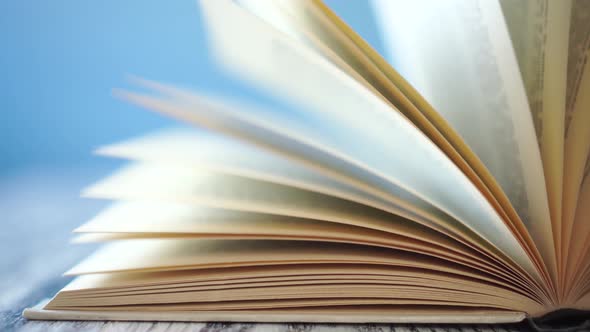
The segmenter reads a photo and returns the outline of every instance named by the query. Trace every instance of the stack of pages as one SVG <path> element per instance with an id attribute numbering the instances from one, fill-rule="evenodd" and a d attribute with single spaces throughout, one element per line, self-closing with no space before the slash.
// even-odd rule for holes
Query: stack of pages
<path id="1" fill-rule="evenodd" d="M 590 52 L 590 1 L 428 0 L 409 1 L 373 0 L 372 4 L 385 42 L 389 63 L 320 0 L 200 0 L 214 58 L 227 71 L 286 104 L 281 108 L 265 108 L 227 97 L 213 97 L 154 82 L 138 80 L 145 92 L 118 91 L 120 97 L 183 121 L 195 128 L 164 131 L 98 149 L 100 154 L 129 160 L 131 165 L 86 189 L 84 195 L 114 201 L 113 205 L 76 230 L 78 242 L 105 242 L 102 248 L 66 273 L 77 277 L 51 300 L 24 312 L 26 318 L 47 319 L 181 320 L 352 322 L 513 322 L 565 308 L 590 310 Z"/>

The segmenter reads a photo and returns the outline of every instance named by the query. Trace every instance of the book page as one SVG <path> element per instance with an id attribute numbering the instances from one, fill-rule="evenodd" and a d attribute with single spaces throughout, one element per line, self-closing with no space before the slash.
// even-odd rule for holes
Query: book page
<path id="1" fill-rule="evenodd" d="M 80 274 L 110 272 L 141 272 L 160 271 L 168 273 L 198 269 L 205 273 L 212 268 L 252 267 L 269 269 L 267 276 L 273 276 L 272 265 L 311 264 L 310 272 L 317 266 L 344 264 L 350 273 L 361 273 L 356 267 L 383 267 L 391 271 L 385 274 L 394 275 L 399 268 L 429 272 L 434 271 L 451 274 L 459 278 L 466 277 L 487 282 L 507 288 L 524 296 L 535 298 L 534 294 L 514 283 L 474 269 L 459 265 L 447 263 L 441 264 L 441 260 L 431 257 L 389 249 L 337 243 L 297 241 L 222 240 L 183 239 L 147 239 L 121 241 L 105 246 L 67 273 Z M 113 259 L 115 254 L 119 259 Z"/>
<path id="2" fill-rule="evenodd" d="M 196 239 L 143 239 L 137 240 L 118 241 L 104 246 L 95 253 L 68 271 L 67 275 L 122 271 L 134 271 L 139 272 L 185 270 L 190 269 L 269 265 L 282 264 L 351 263 L 386 265 L 398 265 L 452 273 L 477 278 L 482 273 L 473 269 L 453 264 L 441 264 L 441 260 L 431 257 L 391 249 L 349 244 L 309 241 L 261 240 L 218 240 Z"/>
<path id="3" fill-rule="evenodd" d="M 562 209 L 564 134 L 564 125 L 566 102 L 566 84 L 568 60 L 568 41 L 572 1 L 568 0 L 558 1 L 545 0 L 529 1 L 501 0 L 501 3 L 527 93 L 531 112 L 542 157 L 556 248 L 559 257 L 561 257 L 567 244 L 566 234 L 570 232 L 562 226 Z M 563 264 L 565 260 L 561 259 L 559 263 Z"/>
<path id="4" fill-rule="evenodd" d="M 424 253 L 480 267 L 485 270 L 494 270 L 501 275 L 507 275 L 518 283 L 520 277 L 514 277 L 513 271 L 474 250 L 430 229 L 395 215 L 352 202 L 312 192 L 262 181 L 203 170 L 194 165 L 152 164 L 131 165 L 85 190 L 85 194 L 91 197 L 113 199 L 123 199 L 144 202 L 163 209 L 160 213 L 152 212 L 156 222 L 164 220 L 173 224 L 179 213 L 187 218 L 187 210 L 196 212 L 183 227 L 194 227 L 195 231 L 233 238 L 261 238 L 274 236 L 279 238 L 308 237 L 343 242 L 362 239 L 338 235 L 342 231 L 328 232 L 333 226 L 319 224 L 306 230 L 298 231 L 292 227 L 304 227 L 305 221 L 300 224 L 292 223 L 301 218 L 310 219 L 308 226 L 318 222 L 325 222 L 349 225 L 375 230 L 391 235 L 388 241 L 373 241 L 374 245 L 389 246 Z M 106 211 L 104 216 L 98 216 L 99 224 L 121 223 L 119 231 L 133 229 L 135 222 L 128 222 L 125 226 L 124 219 L 134 219 L 141 224 L 148 224 L 151 219 L 143 214 L 154 209 L 147 208 L 135 209 L 133 205 Z M 189 223 L 210 212 L 211 217 L 206 220 L 213 223 L 217 222 L 213 214 L 218 209 L 227 209 L 233 212 L 217 212 L 233 217 L 232 232 L 221 231 L 222 223 L 208 226 Z M 94 237 L 77 240 L 114 240 L 122 238 L 154 238 L 143 233 L 130 236 Z M 280 220 L 291 220 L 291 229 L 282 229 Z M 162 238 L 173 238 L 161 230 Z M 144 225 L 137 229 L 149 229 L 149 225 Z M 185 204 L 191 204 L 191 208 L 181 208 Z M 118 231 L 110 227 L 101 230 Z M 238 223 L 239 216 L 243 217 L 242 224 Z M 250 229 L 243 229 L 249 221 Z M 177 233 L 174 237 L 188 237 Z M 135 217 L 128 215 L 135 212 Z"/>
<path id="5" fill-rule="evenodd" d="M 437 234 L 433 230 L 395 215 L 354 202 L 314 192 L 258 180 L 196 168 L 191 165 L 145 163 L 131 165 L 87 188 L 84 192 L 85 196 L 99 198 L 137 200 L 153 202 L 196 204 L 214 208 L 305 218 L 348 224 L 411 237 L 420 240 L 435 239 Z M 445 241 L 445 237 L 439 234 L 440 241 Z"/>
<path id="6" fill-rule="evenodd" d="M 451 289 L 488 295 L 495 295 L 504 299 L 527 301 L 524 296 L 506 288 L 502 285 L 470 279 L 447 273 L 437 273 L 432 271 L 399 267 L 392 267 L 385 268 L 378 266 L 357 269 L 353 266 L 340 265 L 342 274 L 326 274 L 322 273 L 329 264 L 321 264 L 315 265 L 298 265 L 300 273 L 296 275 L 284 275 L 286 265 L 263 267 L 250 267 L 213 269 L 217 271 L 225 271 L 226 275 L 221 279 L 209 281 L 199 277 L 201 271 L 195 270 L 182 271 L 135 273 L 107 273 L 95 275 L 83 275 L 74 283 L 68 286 L 61 292 L 59 300 L 64 303 L 67 298 L 68 305 L 73 305 L 74 300 L 95 300 L 101 297 L 113 297 L 160 294 L 170 293 L 176 289 L 182 288 L 184 294 L 204 290 L 234 290 L 239 291 L 245 288 L 260 288 L 292 286 L 323 285 L 327 288 L 339 284 L 374 286 L 385 286 L 390 285 L 394 287 L 407 286 L 408 291 L 417 286 L 431 288 L 435 290 L 446 289 Z M 263 270 L 267 273 L 265 277 L 255 277 L 239 278 L 239 271 L 246 269 L 254 272 Z M 185 278 L 194 277 L 187 282 L 172 282 L 173 275 L 181 275 Z M 360 294 L 352 290 L 347 296 L 351 297 Z M 203 274 L 208 275 L 208 269 L 204 269 Z M 170 300 L 180 302 L 180 297 Z M 145 284 L 146 282 L 158 283 L 154 285 Z M 125 284 L 131 286 L 122 286 L 121 280 Z M 267 290 L 272 293 L 272 288 Z"/>
<path id="7" fill-rule="evenodd" d="M 469 177 L 498 211 L 502 211 L 494 197 L 466 162 L 434 126 L 429 121 L 385 75 L 350 39 L 329 20 L 336 16 L 325 15 L 322 10 L 330 10 L 321 3 L 306 1 L 238 0 L 240 5 L 286 34 L 313 48 L 352 77 L 390 105 L 393 112 L 399 111 L 415 124 L 422 131 Z"/>
<path id="8" fill-rule="evenodd" d="M 586 293 L 576 302 L 575 308 L 582 310 L 590 310 L 590 292 Z"/>
<path id="9" fill-rule="evenodd" d="M 575 243 L 569 239 L 575 237 L 582 224 L 574 221 L 576 213 L 576 207 L 580 205 L 578 199 L 585 170 L 586 160 L 590 152 L 590 93 L 590 65 L 588 64 L 590 52 L 590 2 L 577 0 L 573 2 L 570 30 L 567 81 L 567 103 L 565 121 L 564 167 L 563 210 L 562 220 L 565 246 L 564 258 L 567 262 L 565 280 L 569 280 L 570 256 L 576 257 L 579 253 L 574 249 L 567 250 L 568 243 L 570 248 Z"/>
<path id="10" fill-rule="evenodd" d="M 494 1 L 402 1 L 374 0 L 374 5 L 378 21 L 381 25 L 392 64 L 459 133 L 495 177 L 529 230 L 549 267 L 555 272 L 555 251 L 542 164 L 525 92 L 499 4 Z"/>
<path id="11" fill-rule="evenodd" d="M 367 169 L 411 192 L 453 216 L 493 243 L 532 275 L 541 279 L 537 269 L 496 212 L 478 190 L 448 158 L 406 119 L 354 80 L 315 53 L 283 35 L 230 1 L 201 1 L 218 59 L 226 68 L 259 85 L 304 107 L 302 111 L 309 117 L 305 124 L 291 121 L 287 123 L 275 116 L 272 122 L 284 124 L 284 132 L 304 134 L 310 141 L 322 142 L 331 149 L 346 155 Z M 361 128 L 357 119 L 361 115 L 365 124 Z M 324 96 L 338 96 L 338 98 L 328 98 Z M 311 131 L 310 122 L 315 128 Z"/>
<path id="12" fill-rule="evenodd" d="M 191 166 L 194 172 L 207 170 L 222 174 L 236 175 L 252 179 L 284 185 L 332 196 L 376 208 L 408 219 L 407 223 L 415 238 L 428 241 L 429 237 L 422 230 L 419 236 L 417 232 L 423 225 L 446 235 L 480 254 L 491 258 L 496 262 L 507 260 L 466 227 L 427 205 L 407 206 L 416 204 L 416 200 L 407 194 L 397 197 L 394 201 L 382 199 L 378 196 L 374 196 L 374 190 L 360 190 L 356 186 L 340 181 L 330 172 L 323 174 L 309 167 L 310 162 L 299 164 L 282 156 L 233 139 L 202 130 L 166 130 L 159 133 L 100 148 L 99 153 L 107 155 L 165 164 Z M 129 238 L 148 238 L 156 235 L 142 234 L 115 235 L 95 234 L 75 238 L 75 242 L 100 241 Z M 157 177 L 167 177 L 170 182 L 178 178 L 167 173 L 177 174 L 177 171 L 170 171 Z M 410 220 L 418 222 L 417 228 L 412 230 Z M 140 182 L 144 185 L 153 182 L 150 178 Z M 282 154 L 288 150 L 288 146 L 282 145 Z M 219 197 L 218 203 L 228 198 Z M 414 214 L 404 210 L 409 207 Z M 500 274 L 512 274 L 509 270 Z M 423 251 L 425 248 L 415 247 Z M 125 187 L 122 182 L 119 187 Z M 268 136 L 263 133 L 267 141 Z M 390 227 L 396 227 L 393 223 Z"/>
<path id="13" fill-rule="evenodd" d="M 499 296 L 506 300 L 514 301 L 523 297 L 501 288 L 458 278 L 446 278 L 447 280 L 435 278 L 428 278 L 428 273 L 416 274 L 410 277 L 406 276 L 376 277 L 352 274 L 344 275 L 315 275 L 310 277 L 282 278 L 270 278 L 242 280 L 225 280 L 221 282 L 205 282 L 186 284 L 171 284 L 154 288 L 125 288 L 114 291 L 95 292 L 91 289 L 82 291 L 78 290 L 74 295 L 72 291 L 63 292 L 59 299 L 51 302 L 56 305 L 60 303 L 70 306 L 78 304 L 100 303 L 102 305 L 108 305 L 113 303 L 105 303 L 104 300 L 114 299 L 120 303 L 132 297 L 137 298 L 142 296 L 144 301 L 155 295 L 160 294 L 168 297 L 167 302 L 184 302 L 187 296 L 193 296 L 203 291 L 221 290 L 222 297 L 228 297 L 228 291 L 234 290 L 239 292 L 246 288 L 263 288 L 241 296 L 252 298 L 255 293 L 267 290 L 266 295 L 275 291 L 277 287 L 286 287 L 290 288 L 312 286 L 325 286 L 325 290 L 337 286 L 364 286 L 363 289 L 351 289 L 348 298 L 365 295 L 369 295 L 367 291 L 372 286 L 384 287 L 391 286 L 391 290 L 406 287 L 408 292 L 414 291 L 417 287 L 437 290 L 446 289 L 459 289 L 463 292 L 483 293 L 488 296 Z M 172 292 L 180 287 L 184 290 L 182 295 L 175 298 Z M 82 276 L 83 280 L 90 276 Z M 302 292 L 301 296 L 308 295 Z M 276 293 L 272 296 L 281 296 Z"/>
<path id="14" fill-rule="evenodd" d="M 134 321 L 207 322 L 223 322 L 282 323 L 286 322 L 301 323 L 333 323 L 337 324 L 352 323 L 362 324 L 373 323 L 393 324 L 412 323 L 465 324 L 469 323 L 478 324 L 486 323 L 490 324 L 517 323 L 522 321 L 527 317 L 524 312 L 452 306 L 448 307 L 429 305 L 414 306 L 405 304 L 398 306 L 390 305 L 344 306 L 328 308 L 323 307 L 275 309 L 271 311 L 242 310 L 236 311 L 207 311 L 189 312 L 183 311 L 175 312 L 170 310 L 169 306 L 165 306 L 161 312 L 141 310 L 120 312 L 85 308 L 81 310 L 46 310 L 46 300 L 33 307 L 25 309 L 22 316 L 31 320 L 95 320 Z"/>
<path id="15" fill-rule="evenodd" d="M 397 187 L 393 188 L 391 183 L 380 181 L 361 169 L 347 167 L 346 161 L 341 159 L 332 160 L 330 155 L 322 151 L 316 151 L 317 145 L 295 136 L 286 136 L 266 124 L 263 126 L 252 118 L 245 117 L 241 114 L 234 113 L 238 108 L 221 107 L 215 99 L 198 97 L 194 94 L 151 82 L 147 85 L 160 93 L 169 94 L 186 102 L 190 101 L 190 108 L 150 97 L 126 93 L 125 97 L 139 104 L 180 118 L 188 123 L 222 132 L 231 136 L 264 148 L 280 157 L 288 157 L 289 162 L 301 162 L 304 166 L 309 167 L 320 174 L 354 186 L 372 195 L 376 195 L 410 210 L 416 214 L 441 225 L 443 229 L 433 228 L 445 233 L 444 229 L 452 229 L 456 231 L 447 235 L 493 259 L 511 265 L 510 261 L 495 248 L 483 240 L 459 222 L 447 218 L 437 219 L 434 214 L 425 215 L 423 212 L 432 210 L 433 205 L 412 205 L 418 203 L 414 196 L 406 194 Z M 316 192 L 330 193 L 321 187 L 329 182 L 320 181 L 311 186 L 305 183 L 305 176 L 299 172 L 286 174 L 282 172 L 293 168 L 283 169 L 268 165 L 259 169 L 248 167 L 256 165 L 258 159 L 246 158 L 255 163 L 235 163 L 247 157 L 220 154 L 223 158 L 202 159 L 214 156 L 203 152 L 209 151 L 205 140 L 200 142 L 201 149 L 180 149 L 177 144 L 162 151 L 162 147 L 171 144 L 170 139 L 163 145 L 148 137 L 135 141 L 113 145 L 100 151 L 139 160 L 172 161 L 176 163 L 191 164 L 197 163 L 202 168 L 221 170 L 227 174 L 240 174 L 255 179 L 291 185 Z M 424 223 L 418 218 L 408 218 L 431 228 L 434 224 Z M 238 154 L 253 149 L 229 149 Z M 361 202 L 364 200 L 348 196 L 349 200 Z M 515 266 L 517 273 L 523 273 L 519 266 Z M 244 104 L 240 103 L 240 108 L 246 111 Z M 338 193 L 336 197 L 345 197 L 343 193 Z M 261 110 L 257 108 L 251 112 L 257 113 Z M 216 163 L 224 160 L 227 164 Z M 270 171 L 263 174 L 259 170 Z M 315 176 L 316 181 L 323 178 Z M 306 146 L 300 146 L 304 141 Z M 403 197 L 398 196 L 403 193 Z"/>
<path id="16" fill-rule="evenodd" d="M 396 197 L 377 195 L 369 188 L 359 187 L 353 183 L 345 182 L 329 173 L 321 173 L 309 166 L 314 162 L 301 163 L 293 161 L 279 154 L 259 148 L 248 143 L 203 130 L 167 130 L 154 134 L 103 147 L 98 150 L 99 154 L 141 161 L 167 162 L 175 164 L 191 164 L 199 168 L 287 185 L 353 201 L 413 220 L 447 234 L 456 232 L 451 218 L 398 187 L 389 189 L 396 193 Z M 281 145 L 286 150 L 287 146 Z"/>
<path id="17" fill-rule="evenodd" d="M 108 308 L 120 310 L 132 310 L 147 306 L 154 310 L 163 306 L 174 307 L 163 310 L 232 310 L 263 309 L 270 310 L 278 308 L 332 306 L 338 305 L 419 304 L 439 303 L 439 305 L 453 305 L 484 306 L 517 311 L 530 311 L 531 307 L 540 308 L 533 302 L 522 299 L 505 298 L 498 296 L 499 292 L 495 294 L 486 294 L 482 291 L 476 294 L 467 291 L 442 289 L 430 286 L 413 286 L 395 283 L 387 284 L 357 284 L 344 282 L 334 285 L 319 283 L 299 285 L 295 284 L 283 286 L 274 285 L 251 287 L 240 289 L 186 290 L 181 292 L 165 291 L 154 294 L 134 294 L 85 298 L 55 298 L 47 308 L 58 309 L 62 308 L 93 307 Z M 343 293 L 341 288 L 346 288 L 347 292 Z"/>
<path id="18" fill-rule="evenodd" d="M 130 301 L 129 297 L 100 299 L 93 302 L 89 300 L 78 301 L 66 299 L 64 303 L 77 302 L 78 306 L 71 306 L 60 303 L 55 300 L 45 307 L 50 310 L 66 310 L 70 312 L 77 310 L 87 311 L 87 309 L 105 311 L 108 318 L 109 312 L 125 312 L 127 316 L 139 311 L 155 314 L 162 312 L 182 312 L 188 316 L 196 315 L 214 317 L 223 317 L 215 314 L 219 312 L 240 314 L 247 313 L 253 314 L 260 313 L 256 317 L 271 315 L 278 310 L 284 312 L 290 310 L 295 314 L 301 312 L 312 312 L 316 308 L 333 308 L 333 313 L 338 313 L 340 306 L 348 309 L 352 307 L 365 306 L 413 307 L 424 308 L 438 307 L 467 308 L 492 309 L 505 311 L 516 308 L 512 302 L 499 302 L 497 298 L 486 296 L 474 296 L 470 294 L 457 294 L 451 291 L 432 291 L 428 287 L 417 291 L 415 288 L 402 290 L 398 287 L 392 287 L 368 288 L 365 292 L 355 290 L 351 298 L 329 297 L 336 292 L 332 286 L 323 294 L 316 292 L 320 287 L 310 288 L 297 287 L 281 288 L 277 294 L 272 293 L 277 297 L 285 297 L 286 293 L 292 294 L 299 288 L 309 294 L 309 298 L 295 299 L 260 299 L 255 292 L 261 289 L 253 289 L 247 294 L 241 294 L 240 298 L 252 297 L 256 300 L 220 301 L 212 301 L 212 292 L 198 292 L 206 296 L 202 302 L 190 302 L 187 297 L 181 296 L 180 303 L 155 303 L 123 304 Z M 171 294 L 166 297 L 158 296 L 143 297 L 142 302 L 159 302 L 163 298 L 167 299 Z M 227 321 L 227 318 L 210 318 L 204 320 L 214 320 Z M 340 287 L 355 289 L 351 285 L 344 284 Z M 131 302 L 137 301 L 141 296 L 131 297 Z M 284 318 L 290 322 L 301 318 L 291 318 Z M 517 306 L 517 312 L 524 311 L 521 306 Z M 196 294 L 192 293 L 187 295 L 194 298 Z M 342 320 L 332 318 L 334 323 Z M 408 298 L 408 294 L 414 294 L 413 298 Z M 104 305 L 99 304 L 104 301 L 108 303 Z M 320 318 L 319 322 L 327 322 Z M 376 294 L 383 294 L 379 298 Z M 231 317 L 234 315 L 228 315 L 224 317 Z M 361 296 L 366 293 L 366 297 Z"/>
<path id="19" fill-rule="evenodd" d="M 271 24 L 277 29 L 311 47 L 366 87 L 378 97 L 382 98 L 392 106 L 392 112 L 399 111 L 405 116 L 436 144 L 464 173 L 482 193 L 511 229 L 525 249 L 532 254 L 535 260 L 545 269 L 538 250 L 525 226 L 502 189 L 481 161 L 449 124 L 436 110 L 367 43 L 320 0 L 283 1 L 239 0 L 239 4 Z M 549 248 L 549 253 L 553 255 L 554 248 Z"/>
<path id="20" fill-rule="evenodd" d="M 71 274 L 130 271 L 129 272 L 167 271 L 169 272 L 204 268 L 231 268 L 265 266 L 270 269 L 271 264 L 309 264 L 322 267 L 325 264 L 337 263 L 349 266 L 349 271 L 354 272 L 357 264 L 368 264 L 369 266 L 386 267 L 391 270 L 387 274 L 395 276 L 398 267 L 423 271 L 427 277 L 429 273 L 450 273 L 455 279 L 472 278 L 472 287 L 476 287 L 476 283 L 490 279 L 485 275 L 480 275 L 478 272 L 456 266 L 442 265 L 436 259 L 383 249 L 334 243 L 305 242 L 304 241 L 240 241 L 222 240 L 123 240 L 105 247 L 68 272 Z M 432 282 L 424 285 L 422 290 L 411 284 L 420 284 L 420 279 L 398 277 L 398 282 L 372 290 L 370 285 L 356 287 L 352 285 L 345 286 L 349 291 L 345 293 L 341 292 L 342 286 L 322 284 L 320 287 L 305 286 L 296 281 L 297 293 L 293 289 L 285 289 L 284 292 L 278 287 L 274 288 L 276 292 L 263 289 L 264 287 L 233 289 L 230 287 L 215 287 L 214 292 L 205 290 L 214 286 L 208 286 L 199 291 L 199 302 L 209 302 L 208 297 L 222 303 L 223 301 L 247 301 L 269 297 L 287 300 L 291 298 L 316 298 L 319 302 L 322 298 L 365 298 L 366 303 L 376 303 L 371 301 L 379 291 L 382 298 L 400 301 L 419 298 L 421 300 L 451 300 L 457 302 L 479 303 L 481 306 L 485 302 L 505 307 L 530 311 L 532 307 L 536 311 L 542 307 L 526 297 L 503 289 L 501 286 L 480 286 L 476 297 L 469 291 L 469 283 L 453 281 L 444 287 L 445 281 L 440 280 L 441 287 Z M 132 302 L 141 301 L 143 304 L 194 302 L 196 294 L 187 289 L 184 292 L 147 291 L 147 295 L 141 298 L 142 291 L 132 296 Z M 85 297 L 56 298 L 51 305 L 123 305 L 130 304 L 125 296 L 94 296 L 85 302 Z M 150 296 L 150 293 L 159 292 L 158 299 Z M 497 288 L 486 296 L 486 290 Z M 267 276 L 273 276 L 272 270 L 267 272 Z M 339 295 L 334 292 L 338 289 Z"/>
<path id="21" fill-rule="evenodd" d="M 567 268 L 567 287 L 570 289 L 569 294 L 570 298 L 580 295 L 580 285 L 588 281 L 589 274 L 588 274 L 590 251 L 590 155 L 588 155 L 583 172 L 573 223 L 573 230 L 569 245 L 570 255 L 568 255 Z"/>
<path id="22" fill-rule="evenodd" d="M 449 273 L 397 266 L 330 264 L 285 264 L 278 265 L 209 269 L 151 272 L 102 273 L 83 275 L 76 279 L 61 290 L 62 296 L 72 296 L 100 294 L 115 294 L 123 292 L 140 291 L 150 291 L 175 287 L 185 287 L 248 284 L 267 282 L 293 282 L 315 280 L 357 280 L 376 281 L 413 280 L 418 282 L 431 281 L 439 281 L 459 284 L 463 287 L 479 287 L 494 286 L 517 292 L 520 290 L 509 283 L 496 283 L 490 278 L 483 278 L 479 280 L 470 280 Z"/>
<path id="23" fill-rule="evenodd" d="M 281 184 L 348 200 L 379 209 L 419 223 L 451 237 L 470 246 L 475 245 L 481 250 L 490 252 L 490 245 L 463 225 L 438 209 L 400 188 L 388 187 L 388 194 L 366 185 L 358 186 L 358 179 L 347 178 L 345 182 L 340 176 L 335 176 L 333 169 L 320 172 L 312 166 L 319 160 L 308 160 L 304 163 L 294 161 L 271 151 L 261 149 L 246 142 L 219 135 L 208 131 L 195 129 L 191 131 L 187 130 L 168 130 L 100 148 L 97 152 L 103 155 L 120 157 L 140 161 L 192 165 L 198 168 Z M 289 147 L 283 144 L 281 153 L 285 154 Z M 497 254 L 492 250 L 492 255 Z"/>
<path id="24" fill-rule="evenodd" d="M 397 228 L 388 232 L 342 223 L 292 217 L 282 215 L 255 213 L 232 210 L 217 209 L 204 206 L 173 203 L 137 202 L 122 202 L 115 204 L 75 230 L 76 233 L 86 233 L 73 240 L 77 243 L 139 238 L 195 238 L 262 239 L 292 239 L 354 243 L 392 248 L 422 253 L 473 267 L 503 276 L 510 275 L 510 271 L 477 252 L 435 232 L 416 228 L 411 223 L 390 225 Z"/>

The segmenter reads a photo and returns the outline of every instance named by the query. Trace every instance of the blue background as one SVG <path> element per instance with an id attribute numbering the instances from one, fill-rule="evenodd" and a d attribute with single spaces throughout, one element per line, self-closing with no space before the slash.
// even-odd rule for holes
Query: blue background
<path id="1" fill-rule="evenodd" d="M 206 37 L 198 4 L 192 0 L 173 1 L 107 0 L 99 1 L 61 0 L 47 1 L 17 0 L 0 2 L 0 160 L 0 175 L 8 175 L 23 169 L 46 167 L 59 168 L 98 164 L 106 162 L 92 155 L 92 150 L 101 145 L 148 132 L 153 129 L 173 124 L 171 120 L 141 109 L 112 97 L 111 88 L 132 87 L 128 81 L 128 74 L 209 91 L 248 95 L 248 89 L 217 70 L 208 54 Z M 364 1 L 333 1 L 327 3 L 373 45 L 381 52 L 379 39 L 368 2 Z"/>
<path id="2" fill-rule="evenodd" d="M 18 317 L 22 309 L 52 295 L 68 281 L 59 276 L 95 248 L 91 245 L 70 245 L 71 230 L 88 220 L 110 202 L 102 200 L 82 199 L 79 195 L 81 189 L 107 175 L 120 165 L 121 161 L 94 156 L 91 152 L 99 146 L 146 133 L 160 127 L 175 125 L 173 121 L 126 103 L 111 96 L 112 88 L 135 88 L 128 81 L 128 74 L 207 91 L 260 99 L 253 91 L 218 71 L 209 55 L 199 8 L 195 0 L 164 1 L 138 0 L 0 0 L 0 294 L 0 330 L 3 330 L 2 317 Z M 375 46 L 379 43 L 369 4 L 365 0 L 349 1 L 332 0 L 328 3 L 347 21 Z M 4 324 L 19 320 L 9 318 Z"/>

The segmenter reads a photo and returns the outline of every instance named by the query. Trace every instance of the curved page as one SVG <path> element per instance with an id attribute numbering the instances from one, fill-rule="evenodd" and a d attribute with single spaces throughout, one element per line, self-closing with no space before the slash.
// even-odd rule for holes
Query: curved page
<path id="1" fill-rule="evenodd" d="M 537 244 L 546 263 L 555 274 L 556 269 L 555 250 L 543 168 L 525 92 L 499 3 L 495 1 L 437 1 L 427 0 L 407 2 L 402 1 L 374 0 L 374 6 L 390 52 L 389 57 L 401 74 L 450 122 L 495 177 L 513 205 Z"/>
<path id="2" fill-rule="evenodd" d="M 538 272 L 525 252 L 497 214 L 473 184 L 421 133 L 399 113 L 392 112 L 388 105 L 319 56 L 298 44 L 285 38 L 258 19 L 229 1 L 201 1 L 220 61 L 229 67 L 266 86 L 272 86 L 274 92 L 291 96 L 301 103 L 306 104 L 310 113 L 306 113 L 313 121 L 314 129 L 310 128 L 310 123 L 284 122 L 278 116 L 273 118 L 273 123 L 282 123 L 286 131 L 304 134 L 314 141 L 324 142 L 329 146 L 346 154 L 382 175 L 386 179 L 395 183 L 439 207 L 475 230 L 517 262 L 533 276 L 540 280 Z M 360 128 L 355 118 L 361 115 L 366 125 Z"/>

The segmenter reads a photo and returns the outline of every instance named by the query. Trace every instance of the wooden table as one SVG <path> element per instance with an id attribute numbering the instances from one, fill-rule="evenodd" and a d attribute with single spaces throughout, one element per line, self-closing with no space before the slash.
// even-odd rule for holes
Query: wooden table
<path id="1" fill-rule="evenodd" d="M 82 199 L 77 196 L 81 188 L 108 173 L 108 167 L 94 167 L 89 168 L 67 169 L 31 169 L 0 176 L 0 271 L 0 331 L 18 330 L 33 331 L 167 331 L 338 331 L 514 331 L 525 330 L 525 325 L 470 326 L 392 325 L 275 324 L 180 323 L 158 322 L 154 323 L 124 322 L 51 322 L 27 321 L 21 317 L 22 310 L 52 296 L 69 281 L 60 275 L 92 250 L 93 246 L 69 244 L 71 230 L 96 213 L 106 203 Z"/>

